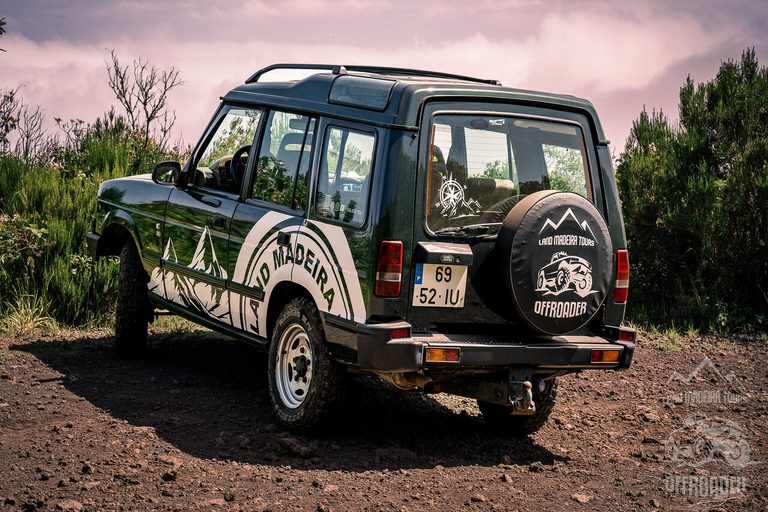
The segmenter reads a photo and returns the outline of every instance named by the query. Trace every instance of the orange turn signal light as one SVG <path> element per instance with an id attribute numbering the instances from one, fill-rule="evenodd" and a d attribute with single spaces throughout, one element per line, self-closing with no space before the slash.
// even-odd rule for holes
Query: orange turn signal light
<path id="1" fill-rule="evenodd" d="M 460 349 L 456 348 L 451 348 L 447 349 L 441 348 L 427 348 L 426 353 L 426 362 L 458 362 L 460 359 Z"/>
<path id="2" fill-rule="evenodd" d="M 618 362 L 619 358 L 620 352 L 619 350 L 593 350 L 591 354 L 591 363 L 613 363 Z"/>

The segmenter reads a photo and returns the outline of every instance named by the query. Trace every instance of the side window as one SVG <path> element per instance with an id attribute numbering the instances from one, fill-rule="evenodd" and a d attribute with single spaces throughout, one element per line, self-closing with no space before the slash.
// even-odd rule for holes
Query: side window
<path id="1" fill-rule="evenodd" d="M 261 110 L 246 108 L 230 108 L 221 120 L 215 132 L 206 144 L 196 165 L 193 180 L 194 185 L 237 193 L 244 173 L 248 150 L 253 141 L 261 115 Z M 239 152 L 239 162 L 232 168 L 232 162 L 233 156 Z"/>
<path id="2" fill-rule="evenodd" d="M 298 114 L 274 111 L 269 116 L 259 154 L 254 185 L 249 197 L 303 210 L 306 204 L 306 186 L 315 120 Z"/>
<path id="3" fill-rule="evenodd" d="M 321 159 L 315 203 L 316 216 L 340 221 L 360 227 L 364 222 L 366 215 L 373 161 L 375 138 L 373 134 L 332 126 L 326 131 L 323 151 Z"/>

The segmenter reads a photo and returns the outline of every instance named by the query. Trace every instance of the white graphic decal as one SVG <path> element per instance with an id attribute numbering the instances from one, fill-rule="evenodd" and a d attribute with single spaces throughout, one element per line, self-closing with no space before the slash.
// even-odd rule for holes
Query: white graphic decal
<path id="1" fill-rule="evenodd" d="M 568 293 L 575 294 L 582 299 L 600 291 L 593 289 L 593 263 L 581 255 L 591 254 L 596 246 L 595 236 L 586 220 L 581 223 L 569 207 L 557 223 L 547 218 L 539 232 L 538 246 L 544 251 L 546 247 L 559 248 L 551 256 L 549 262 L 544 264 L 535 275 L 535 291 L 543 299 L 550 296 L 550 300 L 535 300 L 533 306 L 533 313 L 547 318 L 562 319 L 579 317 L 587 313 L 588 301 L 568 300 Z M 566 222 L 572 223 L 567 230 L 561 229 Z M 544 233 L 547 228 L 552 228 L 553 234 Z M 552 300 L 566 293 L 565 299 Z M 574 226 L 577 233 L 583 234 L 573 234 Z"/>
<path id="2" fill-rule="evenodd" d="M 344 231 L 340 227 L 308 221 L 303 226 L 300 219 L 276 212 L 270 212 L 260 219 L 253 227 L 246 238 L 237 260 L 232 280 L 252 288 L 263 291 L 265 299 L 262 303 L 249 296 L 232 294 L 231 304 L 233 325 L 264 337 L 268 334 L 266 329 L 267 307 L 272 292 L 276 286 L 287 281 L 299 285 L 308 290 L 320 311 L 358 322 L 364 322 L 366 314 L 357 271 Z"/>
<path id="3" fill-rule="evenodd" d="M 572 210 L 568 208 L 564 215 L 557 223 L 553 223 L 551 219 L 547 219 L 539 234 L 541 234 L 548 226 L 553 228 L 556 231 L 567 219 L 571 219 L 577 223 L 581 227 L 583 231 L 588 232 L 591 236 L 593 240 L 596 238 L 594 234 L 588 224 L 586 220 L 582 222 L 579 222 Z"/>
<path id="4" fill-rule="evenodd" d="M 164 273 L 165 296 L 167 300 L 181 304 L 200 315 L 212 317 L 217 320 L 229 323 L 229 304 L 228 295 L 222 287 L 215 287 L 207 282 L 179 273 L 168 270 Z M 213 244 L 210 232 L 206 226 L 201 234 L 191 263 L 188 268 L 223 279 L 227 279 L 227 272 L 220 266 Z M 172 239 L 169 238 L 163 256 L 163 260 L 179 263 Z"/>
<path id="5" fill-rule="evenodd" d="M 592 288 L 592 265 L 586 260 L 577 256 L 570 256 L 565 252 L 557 252 L 552 257 L 551 262 L 538 271 L 536 291 L 541 292 L 545 295 L 559 295 L 564 292 L 570 290 L 574 291 L 583 298 L 590 294 L 595 292 Z"/>
<path id="6" fill-rule="evenodd" d="M 454 180 L 452 174 L 446 180 L 445 176 L 439 191 L 439 203 L 435 205 L 442 207 L 441 215 L 444 217 L 455 217 L 459 208 L 467 210 L 467 215 L 473 215 L 478 213 L 481 207 L 478 201 L 472 198 L 465 200 L 465 192 L 466 186 L 461 185 L 457 180 Z"/>
<path id="7" fill-rule="evenodd" d="M 267 337 L 267 307 L 274 287 L 286 282 L 296 283 L 308 290 L 320 310 L 355 322 L 365 322 L 366 314 L 356 266 L 343 231 L 340 227 L 311 222 L 301 225 L 302 219 L 276 212 L 268 212 L 253 226 L 246 237 L 240 250 L 231 281 L 252 289 L 253 293 L 243 294 L 213 286 L 204 281 L 170 270 L 164 270 L 165 299 L 185 306 L 198 314 L 209 317 L 262 337 Z M 228 279 L 228 273 L 218 260 L 210 233 L 207 226 L 201 235 L 189 268 L 224 280 Z M 169 237 L 162 260 L 179 263 L 173 242 Z M 156 268 L 152 278 L 160 283 L 161 271 Z"/>

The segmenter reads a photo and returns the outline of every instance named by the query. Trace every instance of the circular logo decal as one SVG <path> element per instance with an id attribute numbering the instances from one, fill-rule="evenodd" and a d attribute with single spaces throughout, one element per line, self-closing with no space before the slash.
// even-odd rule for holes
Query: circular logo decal
<path id="1" fill-rule="evenodd" d="M 564 334 L 580 328 L 590 320 L 604 300 L 611 281 L 612 262 L 611 255 L 612 247 L 610 235 L 604 220 L 596 208 L 587 199 L 572 193 L 559 192 L 547 194 L 532 205 L 522 218 L 515 232 L 511 247 L 510 270 L 511 286 L 518 311 L 529 325 L 542 332 L 550 334 Z"/>

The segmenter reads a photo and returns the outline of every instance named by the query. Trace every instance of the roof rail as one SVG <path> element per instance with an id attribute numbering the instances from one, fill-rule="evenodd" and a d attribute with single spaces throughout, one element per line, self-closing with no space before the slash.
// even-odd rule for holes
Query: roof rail
<path id="1" fill-rule="evenodd" d="M 273 64 L 258 71 L 246 80 L 245 84 L 256 83 L 266 73 L 277 70 L 308 70 L 329 71 L 335 74 L 344 74 L 348 71 L 385 75 L 401 75 L 421 77 L 440 78 L 474 82 L 501 86 L 501 81 L 490 79 L 484 79 L 447 73 L 401 68 L 370 66 L 348 65 L 312 64 Z"/>

